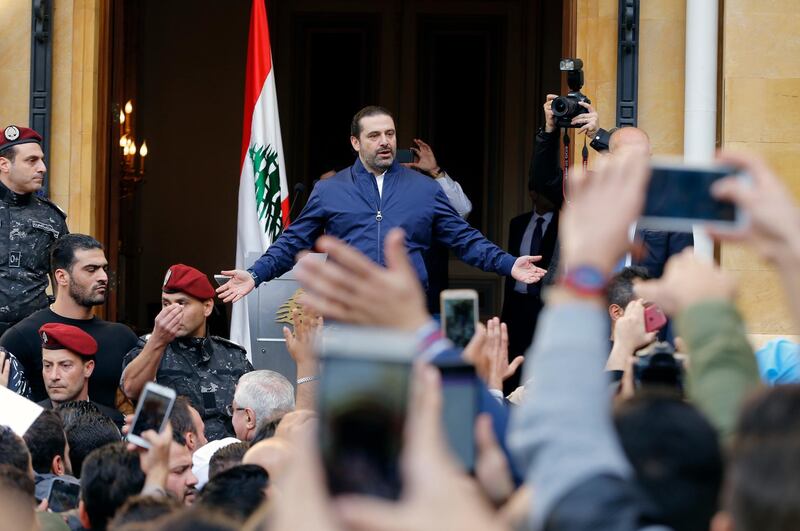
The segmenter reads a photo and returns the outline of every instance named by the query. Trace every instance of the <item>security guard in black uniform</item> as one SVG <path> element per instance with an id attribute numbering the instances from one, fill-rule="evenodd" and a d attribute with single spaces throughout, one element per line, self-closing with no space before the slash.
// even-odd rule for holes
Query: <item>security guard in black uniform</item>
<path id="1" fill-rule="evenodd" d="M 31 129 L 10 125 L 4 129 L 0 138 L 0 334 L 11 326 L 34 312 L 47 306 L 48 300 L 45 291 L 48 285 L 49 257 L 49 246 L 58 238 L 67 233 L 66 214 L 50 201 L 35 194 L 43 185 L 46 168 L 41 147 L 42 137 Z"/>
<path id="2" fill-rule="evenodd" d="M 186 396 L 204 420 L 206 437 L 210 441 L 233 435 L 231 420 L 225 408 L 232 403 L 237 381 L 241 375 L 253 370 L 244 348 L 223 338 L 207 335 L 206 319 L 213 309 L 214 290 L 207 276 L 196 269 L 182 264 L 170 266 L 166 274 L 162 289 L 162 310 L 156 318 L 153 333 L 140 338 L 139 344 L 124 357 L 121 386 L 126 395 L 133 400 L 138 398 L 146 382 L 153 381 L 174 389 L 178 395 Z"/>

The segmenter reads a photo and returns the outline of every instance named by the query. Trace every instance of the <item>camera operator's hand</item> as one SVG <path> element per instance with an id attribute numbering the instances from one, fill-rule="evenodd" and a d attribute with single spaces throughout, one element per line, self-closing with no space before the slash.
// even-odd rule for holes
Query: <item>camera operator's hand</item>
<path id="1" fill-rule="evenodd" d="M 617 319 L 614 325 L 613 340 L 613 346 L 606 365 L 606 370 L 625 370 L 629 358 L 639 349 L 655 341 L 658 333 L 646 331 L 644 314 L 645 308 L 643 300 L 639 299 L 629 302 L 622 316 Z"/>
<path id="2" fill-rule="evenodd" d="M 574 125 L 581 125 L 577 132 L 586 134 L 590 138 L 594 137 L 599 129 L 599 119 L 598 114 L 590 104 L 583 102 L 579 102 L 577 103 L 589 111 L 574 117 L 571 122 Z"/>
<path id="3" fill-rule="evenodd" d="M 734 280 L 712 263 L 703 262 L 694 257 L 693 248 L 689 247 L 680 253 L 671 257 L 665 267 L 663 276 L 659 279 L 646 281 L 634 280 L 634 291 L 636 295 L 659 305 L 669 316 L 675 316 L 688 307 L 701 302 L 712 300 L 733 301 L 736 289 Z"/>
<path id="4" fill-rule="evenodd" d="M 546 97 L 546 101 L 543 106 L 544 110 L 545 120 L 545 125 L 544 129 L 546 133 L 553 133 L 556 129 L 556 122 L 551 109 L 552 101 L 558 97 L 557 95 L 553 94 L 548 94 Z"/>
<path id="5" fill-rule="evenodd" d="M 416 155 L 417 161 L 413 163 L 402 163 L 401 165 L 419 170 L 419 171 L 424 172 L 435 178 L 440 174 L 441 170 L 437 163 L 437 162 L 431 147 L 427 143 L 420 139 L 412 139 L 416 146 L 409 149 Z"/>

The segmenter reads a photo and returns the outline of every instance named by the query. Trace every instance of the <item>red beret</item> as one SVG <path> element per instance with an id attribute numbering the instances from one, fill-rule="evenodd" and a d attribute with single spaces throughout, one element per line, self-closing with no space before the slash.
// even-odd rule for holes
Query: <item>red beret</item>
<path id="1" fill-rule="evenodd" d="M 39 332 L 42 342 L 42 348 L 50 350 L 54 350 L 65 349 L 82 356 L 93 356 L 97 353 L 98 345 L 94 338 L 76 326 L 58 323 L 46 323 L 40 327 Z"/>
<path id="2" fill-rule="evenodd" d="M 200 300 L 205 300 L 215 297 L 215 292 L 207 276 L 195 268 L 182 264 L 175 264 L 169 268 L 165 276 L 162 289 L 166 293 L 172 293 L 181 292 Z"/>
<path id="3" fill-rule="evenodd" d="M 37 132 L 32 129 L 22 127 L 18 127 L 13 125 L 10 125 L 4 129 L 2 135 L 0 135 L 0 150 L 13 146 L 28 143 L 37 143 L 41 144 L 42 138 Z"/>

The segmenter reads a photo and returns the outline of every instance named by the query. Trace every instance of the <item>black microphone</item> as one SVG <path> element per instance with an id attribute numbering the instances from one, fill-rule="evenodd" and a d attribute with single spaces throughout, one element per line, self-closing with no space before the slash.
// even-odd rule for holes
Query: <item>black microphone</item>
<path id="1" fill-rule="evenodd" d="M 296 203 L 300 195 L 305 193 L 307 189 L 306 184 L 299 182 L 294 185 L 293 191 L 293 197 L 290 206 L 289 215 L 289 219 L 292 219 L 293 215 L 293 210 Z"/>

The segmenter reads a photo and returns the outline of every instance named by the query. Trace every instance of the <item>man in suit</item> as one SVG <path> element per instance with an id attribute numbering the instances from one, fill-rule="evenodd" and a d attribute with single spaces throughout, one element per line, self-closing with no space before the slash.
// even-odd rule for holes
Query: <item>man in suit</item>
<path id="1" fill-rule="evenodd" d="M 556 246 L 558 230 L 558 210 L 553 202 L 533 190 L 533 181 L 529 181 L 529 192 L 533 205 L 533 210 L 512 219 L 509 226 L 509 252 L 518 252 L 543 257 L 536 264 L 543 269 L 548 269 L 552 261 Z M 523 355 L 531 343 L 540 311 L 543 305 L 541 297 L 541 283 L 529 285 L 517 281 L 511 277 L 506 277 L 502 321 L 507 324 L 509 337 L 509 360 L 519 355 Z M 504 383 L 507 390 L 512 390 L 517 387 L 521 370 Z"/>

